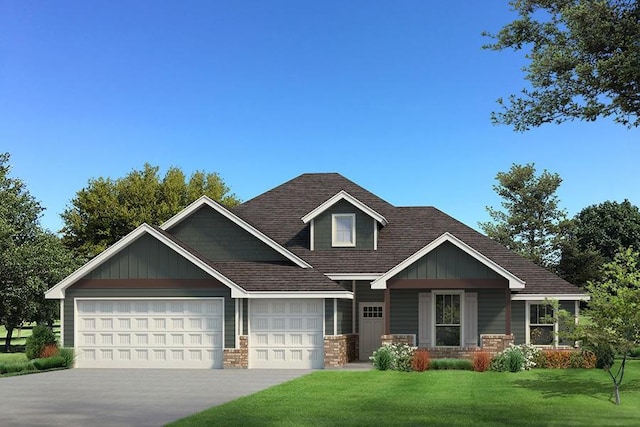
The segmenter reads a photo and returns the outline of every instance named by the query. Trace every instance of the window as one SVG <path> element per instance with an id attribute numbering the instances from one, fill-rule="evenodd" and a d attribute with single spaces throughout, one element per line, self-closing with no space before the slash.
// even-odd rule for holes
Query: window
<path id="1" fill-rule="evenodd" d="M 351 247 L 355 246 L 355 214 L 332 214 L 332 246 L 337 247 Z"/>
<path id="2" fill-rule="evenodd" d="M 434 295 L 435 301 L 435 342 L 436 346 L 461 346 L 461 293 L 443 293 Z"/>
<path id="3" fill-rule="evenodd" d="M 553 309 L 550 305 L 546 304 L 531 303 L 529 306 L 529 343 L 532 345 L 552 345 L 555 343 L 556 329 L 553 316 Z"/>

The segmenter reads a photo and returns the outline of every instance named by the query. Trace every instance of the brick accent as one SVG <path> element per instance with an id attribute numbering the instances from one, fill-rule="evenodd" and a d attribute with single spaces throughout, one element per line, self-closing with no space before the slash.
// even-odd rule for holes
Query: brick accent
<path id="1" fill-rule="evenodd" d="M 514 343 L 514 335 L 496 334 L 482 334 L 481 337 L 482 350 L 486 351 L 493 356 L 501 352 L 512 344 Z"/>
<path id="2" fill-rule="evenodd" d="M 460 348 L 434 347 L 436 348 L 425 348 L 429 353 L 429 354 L 432 359 L 449 358 L 467 359 L 472 360 L 476 351 L 481 350 L 478 347 Z"/>
<path id="3" fill-rule="evenodd" d="M 352 361 L 357 360 L 358 354 L 358 334 L 343 334 L 345 335 L 325 336 L 324 339 L 324 366 L 327 368 L 341 367 Z"/>
<path id="4" fill-rule="evenodd" d="M 239 337 L 239 348 L 229 349 L 224 349 L 223 360 L 223 366 L 225 369 L 230 368 L 239 368 L 244 369 L 248 368 L 248 336 L 244 335 Z"/>
<path id="5" fill-rule="evenodd" d="M 392 335 L 382 335 L 381 340 L 382 345 L 389 344 L 406 344 L 412 347 L 416 345 L 416 334 L 394 334 Z"/>

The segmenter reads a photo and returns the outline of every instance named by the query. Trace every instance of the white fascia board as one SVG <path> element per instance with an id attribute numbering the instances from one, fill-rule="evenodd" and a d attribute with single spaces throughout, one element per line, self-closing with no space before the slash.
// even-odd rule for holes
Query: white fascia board
<path id="1" fill-rule="evenodd" d="M 302 259 L 288 250 L 260 231 L 224 207 L 207 196 L 202 196 L 192 203 L 159 227 L 166 230 L 177 224 L 189 216 L 202 206 L 207 205 L 267 245 L 297 265 L 302 268 L 312 268 L 312 266 Z"/>
<path id="2" fill-rule="evenodd" d="M 346 200 L 347 201 L 373 218 L 384 226 L 388 225 L 388 222 L 385 217 L 380 214 L 345 191 L 343 189 L 323 203 L 301 218 L 305 224 L 318 216 L 336 203 L 342 200 Z"/>
<path id="3" fill-rule="evenodd" d="M 542 301 L 546 299 L 553 299 L 561 301 L 565 301 L 569 300 L 576 301 L 589 301 L 591 297 L 587 294 L 528 294 L 524 295 L 513 295 L 511 298 L 512 301 Z"/>
<path id="4" fill-rule="evenodd" d="M 509 281 L 509 289 L 525 289 L 525 282 L 501 266 L 468 245 L 450 233 L 446 232 L 436 239 L 410 256 L 377 279 L 372 282 L 371 289 L 386 289 L 387 285 L 387 280 L 412 264 L 445 242 L 450 242 L 463 251 Z"/>
<path id="5" fill-rule="evenodd" d="M 254 299 L 318 299 L 331 298 L 346 299 L 353 300 L 353 293 L 348 291 L 340 292 L 341 291 L 331 292 L 272 292 L 266 291 L 264 292 L 247 292 L 245 298 Z"/>
<path id="6" fill-rule="evenodd" d="M 145 234 L 149 234 L 218 280 L 230 288 L 232 297 L 240 297 L 246 293 L 242 288 L 207 264 L 147 224 L 142 224 L 126 236 L 104 251 L 50 289 L 45 294 L 45 299 L 64 299 L 66 289 L 115 255 L 127 246 Z"/>
<path id="7" fill-rule="evenodd" d="M 325 276 L 332 280 L 336 281 L 343 280 L 365 280 L 372 281 L 377 279 L 383 274 L 377 273 L 325 273 Z"/>

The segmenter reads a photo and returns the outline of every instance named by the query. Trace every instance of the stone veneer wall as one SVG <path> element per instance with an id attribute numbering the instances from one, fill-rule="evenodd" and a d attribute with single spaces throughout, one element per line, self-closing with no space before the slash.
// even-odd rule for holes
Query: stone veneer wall
<path id="1" fill-rule="evenodd" d="M 225 369 L 230 368 L 239 368 L 244 369 L 248 368 L 248 336 L 244 335 L 239 336 L 239 348 L 233 349 L 224 349 L 223 362 L 223 366 Z"/>
<path id="2" fill-rule="evenodd" d="M 324 367 L 329 368 L 342 367 L 348 363 L 357 360 L 359 348 L 358 347 L 358 334 L 343 334 L 345 335 L 325 336 L 324 339 Z"/>

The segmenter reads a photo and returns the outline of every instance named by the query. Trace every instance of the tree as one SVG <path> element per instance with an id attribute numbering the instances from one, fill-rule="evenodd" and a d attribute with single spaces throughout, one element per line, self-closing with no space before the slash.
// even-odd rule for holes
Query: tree
<path id="1" fill-rule="evenodd" d="M 10 177 L 9 153 L 0 154 L 0 322 L 5 326 L 7 333 L 5 344 L 6 351 L 10 350 L 13 330 L 26 322 L 38 321 L 52 323 L 53 317 L 58 315 L 52 301 L 44 301 L 44 292 L 71 271 L 75 266 L 72 256 L 63 246 L 58 237 L 40 227 L 39 218 L 43 210 L 39 203 L 32 197 L 21 180 Z"/>
<path id="2" fill-rule="evenodd" d="M 578 284 L 585 284 L 590 280 L 597 280 L 601 267 L 604 263 L 613 261 L 615 256 L 621 248 L 631 247 L 640 248 L 640 210 L 625 199 L 622 203 L 609 201 L 589 206 L 583 209 L 573 218 L 572 223 L 570 237 L 563 243 L 561 260 L 559 266 L 559 274 L 570 282 Z"/>
<path id="3" fill-rule="evenodd" d="M 508 3 L 518 15 L 517 19 L 506 25 L 496 34 L 483 33 L 496 41 L 483 47 L 499 51 L 506 49 L 529 52 L 525 55 L 528 63 L 523 69 L 531 87 L 523 89 L 519 95 L 511 95 L 506 102 L 501 97 L 498 101 L 503 110 L 492 114 L 492 122 L 513 126 L 516 131 L 524 131 L 545 123 L 560 123 L 575 119 L 593 121 L 600 117 L 612 116 L 615 121 L 629 127 L 637 127 L 640 123 L 640 7 L 637 0 L 512 0 Z"/>
<path id="4" fill-rule="evenodd" d="M 521 165 L 513 164 L 509 172 L 499 172 L 496 176 L 497 184 L 492 187 L 503 200 L 501 204 L 505 211 L 497 210 L 490 207 L 486 208 L 494 222 L 480 222 L 479 225 L 489 237 L 538 264 L 545 267 L 551 267 L 557 260 L 559 252 L 558 245 L 565 226 L 566 212 L 558 207 L 559 200 L 555 193 L 562 181 L 558 173 L 551 173 L 545 170 L 537 177 L 534 164 Z"/>
<path id="5" fill-rule="evenodd" d="M 616 254 L 613 261 L 604 265 L 601 280 L 594 282 L 588 282 L 587 289 L 591 297 L 586 314 L 588 321 L 578 328 L 580 338 L 584 345 L 593 349 L 602 365 L 613 381 L 614 389 L 615 403 L 620 404 L 619 388 L 623 380 L 627 358 L 631 350 L 640 345 L 640 254 L 632 249 L 627 247 Z M 615 357 L 616 353 L 621 357 L 618 367 L 614 369 L 616 362 Z"/>
<path id="6" fill-rule="evenodd" d="M 202 195 L 206 195 L 227 206 L 235 206 L 240 202 L 234 195 L 229 193 L 230 189 L 218 174 L 196 171 L 187 182 L 183 171 L 174 167 L 170 168 L 161 179 L 158 168 L 147 163 L 142 170 L 134 170 L 121 179 L 102 178 L 90 179 L 86 188 L 79 190 L 71 203 L 61 215 L 64 223 L 62 231 L 64 244 L 75 251 L 77 255 L 86 259 L 96 255 L 143 223 L 161 224 Z"/>

